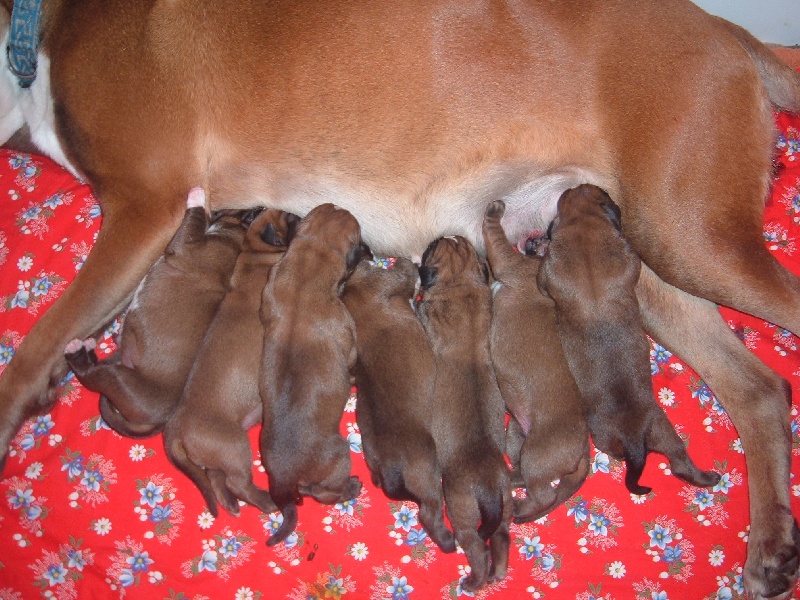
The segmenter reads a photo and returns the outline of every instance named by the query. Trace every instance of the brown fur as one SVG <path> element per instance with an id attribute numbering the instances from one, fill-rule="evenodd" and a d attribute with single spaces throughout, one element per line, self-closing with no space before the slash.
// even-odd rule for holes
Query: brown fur
<path id="1" fill-rule="evenodd" d="M 442 481 L 447 513 L 457 540 L 469 562 L 472 572 L 461 584 L 466 591 L 475 591 L 486 583 L 501 580 L 506 577 L 509 546 L 509 523 L 512 511 L 509 474 L 503 455 L 503 424 L 505 409 L 491 364 L 488 339 L 491 317 L 491 291 L 487 284 L 487 271 L 472 245 L 464 238 L 454 237 L 435 240 L 423 255 L 420 271 L 422 295 L 417 311 L 433 348 L 436 370 L 432 423 L 432 430 L 442 471 Z"/>
<path id="2" fill-rule="evenodd" d="M 117 432 L 130 437 L 147 437 L 159 433 L 177 405 L 206 330 L 229 287 L 231 274 L 245 235 L 244 214 L 220 214 L 209 228 L 209 216 L 203 207 L 188 208 L 181 226 L 169 244 L 163 257 L 151 268 L 137 291 L 135 304 L 125 315 L 118 352 L 100 363 L 91 346 L 73 343 L 66 354 L 66 359 L 79 381 L 87 388 L 100 393 L 100 411 L 104 421 Z"/>
<path id="3" fill-rule="evenodd" d="M 389 271 L 363 259 L 346 283 L 342 299 L 356 324 L 357 360 L 353 373 L 358 390 L 357 419 L 362 438 L 365 459 L 375 484 L 392 500 L 412 500 L 418 504 L 420 521 L 431 539 L 446 552 L 455 551 L 455 539 L 443 522 L 441 475 L 430 424 L 436 369 L 433 351 L 413 308 L 418 277 L 417 268 L 408 259 L 399 258 Z"/>
<path id="4" fill-rule="evenodd" d="M 291 245 L 275 268 L 263 292 L 261 318 L 264 328 L 263 353 L 259 389 L 263 404 L 263 424 L 260 440 L 261 455 L 267 469 L 271 495 L 284 516 L 283 525 L 269 538 L 268 545 L 276 545 L 293 532 L 297 519 L 297 505 L 306 494 L 327 505 L 357 497 L 361 488 L 360 480 L 350 475 L 351 463 L 349 446 L 339 433 L 341 416 L 350 392 L 350 371 L 356 360 L 355 328 L 353 320 L 339 297 L 341 286 L 367 250 L 362 242 L 358 223 L 350 213 L 331 204 L 323 204 L 313 210 L 301 221 Z"/>
<path id="5" fill-rule="evenodd" d="M 538 519 L 557 507 L 575 493 L 589 473 L 589 432 L 580 394 L 562 351 L 557 330 L 554 303 L 538 291 L 537 277 L 541 261 L 538 257 L 521 255 L 510 245 L 500 222 L 505 209 L 504 202 L 496 201 L 487 207 L 483 230 L 488 262 L 495 280 L 490 337 L 491 356 L 499 387 L 508 410 L 516 422 L 508 431 L 507 452 L 528 495 L 525 499 L 514 501 L 514 520 L 520 523 Z M 557 479 L 561 481 L 555 489 L 550 483 Z M 522 441 L 513 437 L 521 434 Z"/>
<path id="6" fill-rule="evenodd" d="M 558 213 L 551 229 L 551 239 L 538 274 L 538 284 L 541 290 L 554 300 L 559 337 L 570 369 L 581 392 L 592 437 L 596 447 L 616 458 L 626 460 L 626 485 L 632 494 L 648 494 L 652 489 L 638 484 L 648 452 L 654 451 L 666 455 L 676 476 L 696 486 L 710 487 L 719 482 L 719 474 L 698 469 L 690 459 L 683 443 L 653 396 L 649 364 L 649 345 L 640 314 L 635 290 L 641 266 L 640 261 L 621 234 L 618 208 L 604 191 L 588 184 L 564 192 L 558 203 Z"/>
<path id="7" fill-rule="evenodd" d="M 259 316 L 262 294 L 272 268 L 282 257 L 291 239 L 298 217 L 275 209 L 268 209 L 261 213 L 250 226 L 231 278 L 231 286 L 214 317 L 203 340 L 177 408 L 164 428 L 164 444 L 168 456 L 201 490 L 212 515 L 217 516 L 217 501 L 234 516 L 239 514 L 239 499 L 258 507 L 265 514 L 277 509 L 268 492 L 257 487 L 252 481 L 252 456 L 247 430 L 262 419 L 262 403 L 257 389 L 263 342 L 263 328 Z"/>
<path id="8" fill-rule="evenodd" d="M 710 384 L 739 431 L 747 455 L 751 524 L 744 578 L 750 597 L 787 596 L 797 576 L 798 555 L 789 495 L 791 442 L 788 388 L 782 379 L 753 360 L 721 319 L 709 317 L 708 301 L 733 307 L 800 334 L 800 280 L 781 267 L 762 242 L 763 202 L 770 182 L 774 132 L 771 104 L 800 112 L 800 77 L 748 34 L 704 12 L 688 0 L 519 1 L 355 0 L 351 2 L 107 0 L 43 0 L 42 49 L 49 57 L 56 133 L 70 162 L 92 185 L 103 207 L 102 233 L 73 284 L 37 322 L 0 378 L 0 467 L 8 445 L 27 417 L 51 407 L 66 369 L 62 348 L 72 339 L 91 336 L 120 311 L 179 225 L 186 193 L 194 185 L 207 188 L 214 208 L 244 208 L 256 201 L 303 215 L 326 198 L 349 210 L 361 223 L 366 241 L 380 254 L 412 256 L 440 235 L 460 233 L 479 246 L 481 222 L 486 203 L 501 197 L 508 205 L 503 224 L 512 242 L 549 222 L 561 191 L 585 182 L 603 186 L 623 211 L 626 236 L 653 276 L 642 291 L 667 315 L 681 307 L 695 311 L 670 323 L 653 313 L 646 321 L 650 334 L 683 358 Z M 711 344 L 700 346 L 683 323 L 697 322 Z M 45 60 L 35 86 L 46 85 Z M 20 105 L 33 95 L 20 92 Z"/>

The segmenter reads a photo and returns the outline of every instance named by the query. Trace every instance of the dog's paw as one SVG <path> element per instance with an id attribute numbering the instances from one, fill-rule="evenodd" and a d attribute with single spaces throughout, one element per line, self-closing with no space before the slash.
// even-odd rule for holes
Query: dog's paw
<path id="1" fill-rule="evenodd" d="M 200 187 L 195 187 L 190 190 L 187 197 L 187 208 L 194 208 L 198 207 L 205 208 L 206 204 L 206 197 L 205 190 Z"/>
<path id="2" fill-rule="evenodd" d="M 65 355 L 73 355 L 79 353 L 83 348 L 83 341 L 79 339 L 74 339 L 69 342 L 66 346 L 64 351 Z"/>
<path id="3" fill-rule="evenodd" d="M 744 583 L 750 600 L 763 600 L 768 599 L 783 600 L 791 596 L 798 577 L 798 566 L 800 566 L 800 553 L 798 545 L 798 529 L 794 525 L 794 543 L 785 543 L 769 541 L 757 547 L 748 549 L 748 556 L 744 572 Z"/>
<path id="4" fill-rule="evenodd" d="M 495 200 L 486 207 L 485 216 L 491 218 L 501 218 L 505 211 L 506 206 L 504 201 L 500 200 Z"/>

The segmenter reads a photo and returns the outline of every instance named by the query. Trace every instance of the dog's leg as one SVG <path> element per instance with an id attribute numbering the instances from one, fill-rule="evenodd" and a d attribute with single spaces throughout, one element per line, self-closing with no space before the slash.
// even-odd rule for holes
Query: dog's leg
<path id="1" fill-rule="evenodd" d="M 51 408 L 56 401 L 58 385 L 68 370 L 62 351 L 71 340 L 91 336 L 121 311 L 138 283 L 161 253 L 178 226 L 180 214 L 166 209 L 151 211 L 124 208 L 124 204 L 118 199 L 106 212 L 95 246 L 73 282 L 56 302 L 45 312 L 25 338 L 0 379 L 0 471 L 4 465 L 11 440 L 28 417 Z"/>
<path id="2" fill-rule="evenodd" d="M 419 506 L 419 518 L 420 522 L 432 539 L 443 552 L 450 553 L 456 550 L 455 538 L 453 534 L 444 523 L 444 510 L 441 481 L 441 477 L 435 457 L 435 448 L 430 448 L 430 452 L 426 452 L 409 462 L 403 473 L 403 477 L 408 493 Z"/>
<path id="3" fill-rule="evenodd" d="M 504 503 L 503 517 L 501 524 L 491 537 L 489 542 L 490 548 L 491 564 L 487 581 L 491 583 L 497 582 L 503 580 L 507 576 L 510 544 L 510 538 L 509 527 L 512 509 L 510 490 L 508 490 L 503 493 Z"/>
<path id="4" fill-rule="evenodd" d="M 464 552 L 472 571 L 461 584 L 463 589 L 469 592 L 474 592 L 482 587 L 486 582 L 489 576 L 490 552 L 484 539 L 478 534 L 477 527 L 481 519 L 477 501 L 472 495 L 470 487 L 462 482 L 449 482 L 446 475 L 443 481 L 446 510 L 454 531 L 456 540 Z"/>
<path id="5" fill-rule="evenodd" d="M 637 293 L 646 330 L 659 342 L 687 362 L 712 389 L 736 426 L 745 452 L 748 474 L 751 525 L 744 579 L 749 598 L 786 597 L 793 588 L 798 568 L 798 541 L 790 504 L 789 485 L 791 447 L 790 414 L 791 391 L 787 382 L 771 370 L 746 348 L 725 323 L 713 303 L 690 295 L 664 282 L 643 265 Z"/>

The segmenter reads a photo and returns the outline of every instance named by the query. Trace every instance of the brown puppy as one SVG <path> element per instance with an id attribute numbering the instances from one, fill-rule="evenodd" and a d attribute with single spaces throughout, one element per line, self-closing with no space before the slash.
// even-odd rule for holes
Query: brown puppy
<path id="1" fill-rule="evenodd" d="M 204 337 L 178 406 L 164 428 L 164 444 L 169 457 L 200 489 L 212 514 L 217 517 L 217 501 L 232 514 L 239 515 L 238 498 L 257 507 L 265 514 L 276 510 L 269 493 L 253 484 L 250 445 L 247 430 L 262 419 L 262 406 L 258 389 L 258 379 L 263 341 L 263 328 L 259 315 L 262 294 L 272 268 L 283 255 L 294 233 L 299 217 L 276 209 L 268 209 L 260 214 L 249 227 L 231 278 L 231 289 L 225 296 Z"/>
<path id="2" fill-rule="evenodd" d="M 420 269 L 422 296 L 417 311 L 433 347 L 436 369 L 432 430 L 442 471 L 442 482 L 447 512 L 457 540 L 464 551 L 471 567 L 471 573 L 461 584 L 466 591 L 476 591 L 488 581 L 500 581 L 506 576 L 509 546 L 509 523 L 512 511 L 509 475 L 503 455 L 503 442 L 505 409 L 491 364 L 488 338 L 491 320 L 491 291 L 487 282 L 488 273 L 472 245 L 464 238 L 457 236 L 437 239 L 425 251 Z"/>
<path id="3" fill-rule="evenodd" d="M 211 221 L 205 207 L 205 194 L 200 188 L 189 194 L 184 220 L 161 258 L 155 263 L 139 286 L 126 313 L 117 352 L 100 363 L 95 355 L 93 340 L 75 340 L 66 347 L 65 357 L 78 379 L 84 386 L 101 394 L 100 409 L 103 420 L 117 432 L 130 437 L 147 437 L 159 432 L 175 409 L 206 329 L 229 287 L 229 280 L 245 234 L 246 222 L 253 214 L 242 211 L 227 211 L 213 215 Z"/>
<path id="4" fill-rule="evenodd" d="M 791 444 L 788 385 L 750 353 L 713 310 L 712 302 L 753 314 L 800 335 L 800 283 L 764 248 L 763 208 L 772 170 L 775 127 L 771 104 L 800 113 L 800 76 L 744 30 L 707 14 L 689 0 L 633 0 L 582 1 L 408 0 L 328 2 L 200 0 L 193 2 L 120 2 L 43 0 L 37 80 L 23 90 L 8 76 L 0 81 L 3 139 L 25 126 L 35 145 L 91 182 L 103 208 L 102 232 L 75 281 L 35 325 L 0 378 L 0 468 L 6 459 L 8 445 L 27 417 L 51 407 L 66 367 L 62 349 L 71 340 L 92 335 L 119 312 L 178 227 L 188 189 L 199 185 L 213 190 L 214 208 L 244 208 L 252 200 L 303 215 L 327 197 L 351 211 L 362 224 L 365 240 L 382 254 L 413 256 L 438 236 L 457 231 L 478 245 L 486 203 L 502 197 L 508 206 L 503 225 L 513 241 L 552 220 L 560 193 L 584 182 L 607 188 L 625 213 L 625 236 L 649 268 L 645 295 L 671 319 L 652 312 L 646 322 L 651 335 L 686 360 L 712 388 L 739 431 L 746 452 L 751 516 L 744 586 L 753 598 L 790 594 L 797 576 L 798 551 L 789 493 Z M 0 0 L 8 12 L 13 0 Z"/>
<path id="5" fill-rule="evenodd" d="M 520 523 L 538 519 L 566 500 L 577 491 L 589 473 L 589 432 L 580 393 L 561 349 L 553 301 L 541 294 L 536 285 L 541 261 L 538 257 L 521 255 L 510 244 L 500 222 L 505 210 L 503 201 L 496 201 L 487 208 L 482 226 L 488 261 L 494 277 L 490 342 L 491 356 L 501 394 L 516 424 L 509 424 L 507 450 L 518 475 L 526 487 L 527 498 L 514 501 L 514 519 Z M 556 489 L 550 485 L 555 479 L 561 480 Z M 516 438 L 519 433 L 525 441 Z"/>
<path id="6" fill-rule="evenodd" d="M 649 451 L 659 452 L 669 458 L 672 472 L 681 479 L 701 487 L 713 486 L 721 479 L 718 473 L 699 470 L 690 459 L 683 442 L 654 398 L 649 366 L 649 346 L 644 329 L 635 290 L 640 271 L 640 261 L 621 234 L 619 210 L 605 191 L 594 186 L 583 185 L 563 193 L 558 203 L 558 214 L 551 227 L 550 242 L 538 274 L 539 288 L 555 301 L 559 337 L 570 368 L 583 398 L 594 443 L 601 450 L 627 462 L 626 485 L 633 494 L 648 494 L 652 489 L 638 484 Z"/>
<path id="7" fill-rule="evenodd" d="M 375 485 L 382 488 L 387 497 L 397 500 L 411 500 L 419 505 L 420 522 L 436 544 L 445 552 L 455 551 L 455 541 L 452 532 L 444 525 L 441 478 L 430 421 L 436 372 L 433 351 L 412 305 L 415 299 L 418 270 L 410 260 L 399 258 L 391 269 L 384 269 L 367 260 L 362 260 L 346 283 L 342 299 L 355 322 L 357 346 L 357 361 L 353 372 L 358 389 L 357 418 L 362 438 L 365 459 Z"/>
<path id="8" fill-rule="evenodd" d="M 281 542 L 294 530 L 297 520 L 297 505 L 306 494 L 325 504 L 343 502 L 358 495 L 362 486 L 358 478 L 350 475 L 351 463 L 349 446 L 339 433 L 339 423 L 350 392 L 350 371 L 356 360 L 355 329 L 353 320 L 339 297 L 342 285 L 368 249 L 361 240 L 359 224 L 350 213 L 331 204 L 323 204 L 311 211 L 299 224 L 296 235 L 283 258 L 276 266 L 264 290 L 260 315 L 264 327 L 263 352 L 259 389 L 263 405 L 263 424 L 260 440 L 261 455 L 267 469 L 271 495 L 283 514 L 283 523 L 267 542 L 269 546 Z"/>

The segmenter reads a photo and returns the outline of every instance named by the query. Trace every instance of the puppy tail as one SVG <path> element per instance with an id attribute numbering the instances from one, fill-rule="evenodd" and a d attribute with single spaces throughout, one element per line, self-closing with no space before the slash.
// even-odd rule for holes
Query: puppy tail
<path id="1" fill-rule="evenodd" d="M 284 505 L 280 508 L 283 517 L 283 521 L 279 528 L 275 531 L 267 541 L 266 544 L 271 547 L 283 542 L 295 529 L 297 524 L 298 516 L 297 507 L 294 501 Z"/>
<path id="2" fill-rule="evenodd" d="M 626 465 L 626 470 L 625 483 L 627 488 L 632 494 L 641 495 L 647 495 L 653 490 L 650 487 L 642 486 L 638 483 L 645 466 L 647 453 L 644 441 L 633 446 L 626 446 L 624 450 L 624 458 Z"/>
<path id="3" fill-rule="evenodd" d="M 173 463 L 194 483 L 201 493 L 207 505 L 209 512 L 216 518 L 219 512 L 218 510 L 217 499 L 206 471 L 194 463 L 187 454 L 186 449 L 183 443 L 179 438 L 173 439 L 165 439 L 165 446 L 168 456 Z"/>
<path id="4" fill-rule="evenodd" d="M 478 529 L 478 533 L 482 540 L 487 540 L 496 532 L 502 521 L 505 507 L 504 495 L 496 489 L 484 486 L 478 493 L 478 500 L 479 510 L 481 517 L 481 523 Z"/>
<path id="5" fill-rule="evenodd" d="M 719 19 L 725 29 L 731 33 L 743 47 L 753 61 L 771 102 L 781 109 L 795 113 L 800 113 L 800 74 L 787 65 L 776 56 L 774 52 L 744 29 L 723 19 Z"/>

